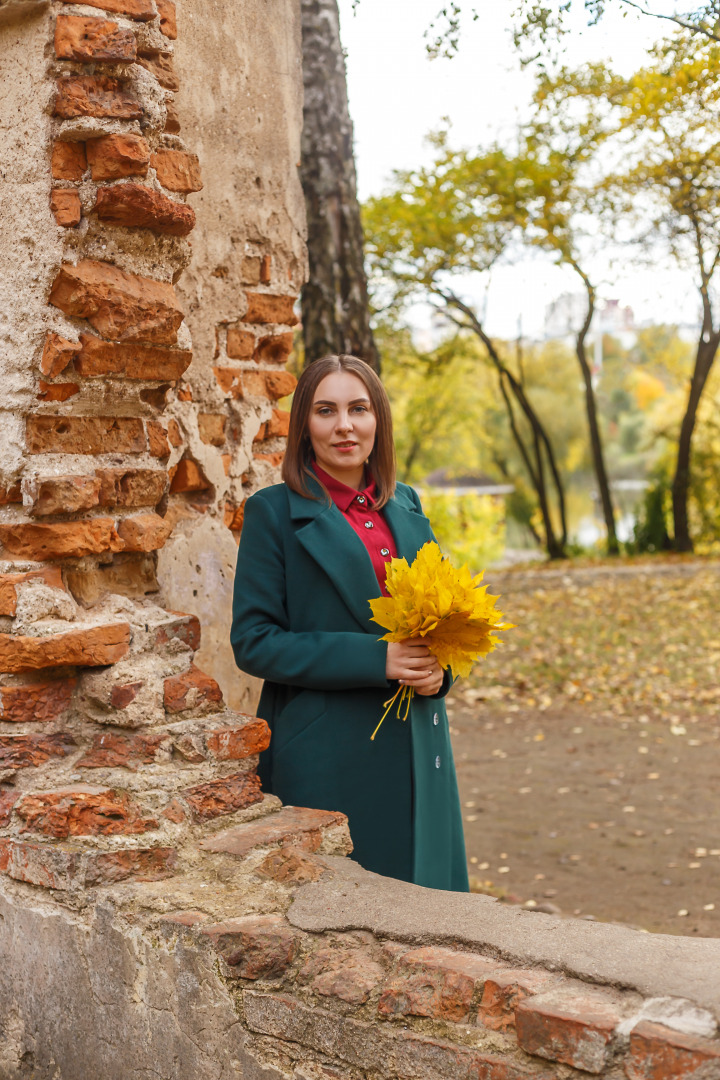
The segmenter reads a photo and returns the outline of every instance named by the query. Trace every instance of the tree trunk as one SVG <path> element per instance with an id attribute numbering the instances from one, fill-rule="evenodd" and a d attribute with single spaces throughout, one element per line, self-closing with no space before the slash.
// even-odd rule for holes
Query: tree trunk
<path id="1" fill-rule="evenodd" d="M 674 550 L 688 552 L 693 551 L 693 544 L 689 529 L 688 511 L 687 507 L 690 483 L 691 446 L 699 404 L 720 344 L 720 333 L 709 331 L 704 324 L 702 335 L 698 344 L 696 359 L 685 413 L 681 425 L 676 466 L 672 487 Z"/>
<path id="2" fill-rule="evenodd" d="M 305 96 L 300 175 L 305 197 L 308 229 L 309 279 L 301 294 L 305 364 L 330 353 L 348 353 L 358 356 L 379 372 L 380 363 L 369 320 L 367 285 L 363 252 L 363 234 L 357 197 L 352 124 L 349 112 L 344 58 L 340 38 L 337 0 L 301 0 L 304 91 Z"/>

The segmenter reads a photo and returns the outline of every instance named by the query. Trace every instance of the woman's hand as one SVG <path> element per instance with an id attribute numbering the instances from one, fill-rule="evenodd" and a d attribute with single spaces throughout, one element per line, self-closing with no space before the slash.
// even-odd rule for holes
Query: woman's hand
<path id="1" fill-rule="evenodd" d="M 389 680 L 397 679 L 401 685 L 412 686 L 416 692 L 424 696 L 432 695 L 440 689 L 443 679 L 443 672 L 437 660 L 421 639 L 407 639 L 401 642 L 391 642 L 387 645 L 386 676 Z"/>

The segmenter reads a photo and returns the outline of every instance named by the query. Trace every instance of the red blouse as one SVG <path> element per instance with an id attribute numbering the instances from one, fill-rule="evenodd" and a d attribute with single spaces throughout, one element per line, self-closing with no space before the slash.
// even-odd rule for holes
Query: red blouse
<path id="1" fill-rule="evenodd" d="M 363 542 L 369 555 L 383 595 L 388 595 L 385 585 L 386 563 L 397 555 L 394 539 L 381 511 L 374 509 L 375 484 L 372 480 L 367 487 L 359 491 L 333 478 L 314 461 L 313 469 L 327 490 L 334 503 Z"/>

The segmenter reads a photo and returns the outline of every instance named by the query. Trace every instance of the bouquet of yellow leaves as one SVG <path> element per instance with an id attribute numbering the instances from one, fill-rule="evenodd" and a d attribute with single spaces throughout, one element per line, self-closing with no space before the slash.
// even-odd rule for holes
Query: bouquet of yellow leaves
<path id="1" fill-rule="evenodd" d="M 373 621 L 389 631 L 380 639 L 391 642 L 422 638 L 443 669 L 450 669 L 453 677 L 469 675 L 477 659 L 490 653 L 500 641 L 495 632 L 514 628 L 494 606 L 498 597 L 486 594 L 487 586 L 481 586 L 483 572 L 473 577 L 466 565 L 458 569 L 445 557 L 436 542 L 428 542 L 420 550 L 410 566 L 405 558 L 394 558 L 387 564 L 386 585 L 389 596 L 370 600 Z M 372 736 L 373 740 L 394 702 L 399 697 L 397 716 L 405 702 L 404 721 L 407 717 L 414 692 L 414 687 L 402 686 L 385 705 L 385 712 Z"/>

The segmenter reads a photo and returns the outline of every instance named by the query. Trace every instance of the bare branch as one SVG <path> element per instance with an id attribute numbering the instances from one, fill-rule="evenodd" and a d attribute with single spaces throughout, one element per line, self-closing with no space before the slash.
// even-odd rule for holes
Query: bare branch
<path id="1" fill-rule="evenodd" d="M 633 0 L 621 0 L 622 3 L 635 9 L 641 13 L 651 17 L 670 21 L 683 28 L 688 30 L 693 33 L 699 33 L 704 35 L 711 40 L 720 42 L 720 36 L 708 27 L 702 24 L 695 24 L 687 21 L 676 15 L 670 15 L 653 12 L 649 10 Z"/>

